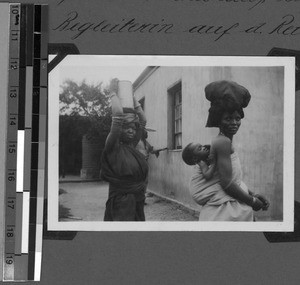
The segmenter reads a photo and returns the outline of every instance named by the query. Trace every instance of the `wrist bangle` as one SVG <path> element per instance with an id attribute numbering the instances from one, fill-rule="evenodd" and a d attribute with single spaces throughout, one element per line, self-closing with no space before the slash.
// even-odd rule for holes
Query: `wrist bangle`
<path id="1" fill-rule="evenodd" d="M 137 104 L 134 108 L 142 107 L 141 106 L 141 104 Z"/>

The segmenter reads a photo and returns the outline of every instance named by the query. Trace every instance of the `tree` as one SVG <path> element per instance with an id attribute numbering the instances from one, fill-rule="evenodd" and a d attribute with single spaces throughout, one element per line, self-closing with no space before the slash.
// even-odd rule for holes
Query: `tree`
<path id="1" fill-rule="evenodd" d="M 95 141 L 100 144 L 104 145 L 105 140 L 110 129 L 111 121 L 111 109 L 109 105 L 109 91 L 100 83 L 96 85 L 88 85 L 84 80 L 80 85 L 71 80 L 67 80 L 60 86 L 61 90 L 59 95 L 60 113 L 59 147 L 60 153 L 60 173 L 63 177 L 65 173 L 78 174 L 82 166 L 82 147 L 81 143 L 84 135 L 90 142 Z"/>
<path id="2" fill-rule="evenodd" d="M 89 129 L 87 131 L 88 136 L 98 136 L 109 131 L 111 120 L 111 109 L 109 105 L 109 91 L 105 88 L 104 88 L 102 83 L 95 85 L 89 85 L 84 81 L 79 85 L 71 80 L 66 80 L 61 87 L 62 91 L 61 91 L 59 96 L 60 102 L 60 115 L 76 116 L 76 115 L 80 116 L 87 117 L 91 124 Z"/>

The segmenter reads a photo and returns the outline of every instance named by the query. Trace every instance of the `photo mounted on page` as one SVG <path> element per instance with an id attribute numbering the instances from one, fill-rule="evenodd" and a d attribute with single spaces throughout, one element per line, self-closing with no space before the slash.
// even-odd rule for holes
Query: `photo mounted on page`
<path id="1" fill-rule="evenodd" d="M 49 230 L 104 231 L 293 231 L 294 177 L 294 112 L 295 101 L 294 59 L 286 57 L 229 57 L 135 56 L 68 55 L 49 75 L 49 92 L 48 215 Z"/>

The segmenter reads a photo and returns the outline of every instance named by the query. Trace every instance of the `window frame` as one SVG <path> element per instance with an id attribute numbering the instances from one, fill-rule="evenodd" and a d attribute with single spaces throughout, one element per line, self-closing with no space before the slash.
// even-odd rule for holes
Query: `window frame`
<path id="1" fill-rule="evenodd" d="M 181 80 L 176 82 L 172 85 L 172 86 L 168 88 L 167 93 L 168 91 L 168 147 L 170 150 L 177 151 L 182 150 L 182 84 Z M 180 100 L 177 100 L 176 96 L 179 96 Z M 179 141 L 180 143 L 177 142 Z"/>

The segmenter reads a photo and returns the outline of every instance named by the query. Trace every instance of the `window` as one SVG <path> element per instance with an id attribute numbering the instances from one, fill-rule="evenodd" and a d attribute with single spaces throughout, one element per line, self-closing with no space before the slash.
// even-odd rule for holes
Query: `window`
<path id="1" fill-rule="evenodd" d="M 170 128 L 169 137 L 169 145 L 173 149 L 182 149 L 182 92 L 181 83 L 182 82 L 178 83 L 168 90 L 169 98 L 169 130 Z"/>

